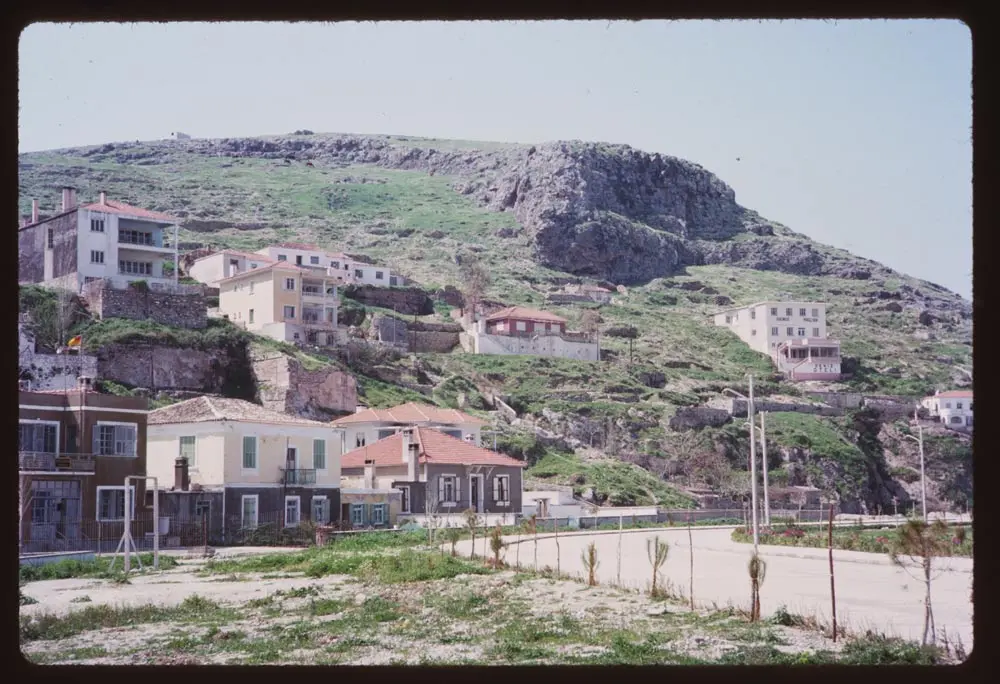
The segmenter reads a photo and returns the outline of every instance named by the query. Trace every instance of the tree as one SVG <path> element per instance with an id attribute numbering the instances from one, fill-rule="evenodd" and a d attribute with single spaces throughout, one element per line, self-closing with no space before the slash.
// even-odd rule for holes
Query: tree
<path id="1" fill-rule="evenodd" d="M 451 554 L 453 557 L 457 556 L 456 546 L 461 537 L 461 530 L 457 527 L 447 527 L 444 531 L 445 540 L 449 542 L 451 546 Z"/>
<path id="2" fill-rule="evenodd" d="M 477 512 L 474 509 L 470 508 L 463 512 L 463 515 L 466 525 L 471 534 L 471 553 L 470 558 L 475 559 L 475 546 L 476 530 L 480 522 L 480 519 Z"/>
<path id="3" fill-rule="evenodd" d="M 501 560 L 501 552 L 507 546 L 503 541 L 503 533 L 501 525 L 498 522 L 490 533 L 490 548 L 494 555 L 493 562 L 493 567 L 496 569 L 500 569 L 502 561 Z"/>
<path id="4" fill-rule="evenodd" d="M 658 583 L 658 579 L 660 570 L 667 560 L 669 546 L 667 542 L 663 541 L 658 536 L 652 539 L 647 539 L 647 554 L 652 567 L 652 583 L 650 595 L 655 597 L 659 594 Z"/>
<path id="5" fill-rule="evenodd" d="M 761 558 L 757 552 L 753 552 L 748 563 L 748 570 L 751 582 L 751 601 L 750 622 L 757 622 L 760 618 L 760 588 L 764 581 L 766 573 L 766 562 Z"/>
<path id="6" fill-rule="evenodd" d="M 897 529 L 896 535 L 890 544 L 889 553 L 891 561 L 909 574 L 903 560 L 904 556 L 915 562 L 919 562 L 923 570 L 923 580 L 925 584 L 925 614 L 922 644 L 935 643 L 935 630 L 931 599 L 932 573 L 932 566 L 934 557 L 950 555 L 950 545 L 956 541 L 960 544 L 965 539 L 965 529 L 960 527 L 956 531 L 954 539 L 948 526 L 940 519 L 930 524 L 921 519 L 914 518 L 909 520 Z"/>
<path id="7" fill-rule="evenodd" d="M 586 309 L 582 314 L 580 320 L 580 327 L 581 331 L 591 336 L 596 336 L 599 332 L 602 319 L 599 312 L 594 309 Z"/>
<path id="8" fill-rule="evenodd" d="M 629 366 L 631 366 L 633 361 L 633 341 L 639 337 L 639 330 L 634 326 L 628 325 L 611 328 L 605 331 L 606 336 L 625 339 L 629 339 Z"/>
<path id="9" fill-rule="evenodd" d="M 462 289 L 466 308 L 470 309 L 472 320 L 474 321 L 479 304 L 492 281 L 491 275 L 485 264 L 475 256 L 470 257 L 464 257 L 460 266 L 460 276 L 462 280 Z"/>
<path id="10" fill-rule="evenodd" d="M 597 582 L 596 577 L 596 571 L 599 565 L 597 555 L 596 542 L 591 542 L 586 549 L 581 553 L 581 557 L 583 564 L 587 571 L 588 575 L 588 586 L 596 586 Z"/>

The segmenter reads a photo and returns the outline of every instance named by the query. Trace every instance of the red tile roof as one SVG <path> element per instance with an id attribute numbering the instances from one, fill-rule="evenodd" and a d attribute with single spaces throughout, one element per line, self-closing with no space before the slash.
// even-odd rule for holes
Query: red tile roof
<path id="1" fill-rule="evenodd" d="M 249 269 L 220 280 L 216 282 L 227 282 L 236 279 L 243 278 L 249 275 L 260 273 L 275 269 L 282 269 L 300 272 L 312 273 L 311 270 L 294 265 L 285 261 L 274 261 L 265 266 L 255 269 Z"/>
<path id="2" fill-rule="evenodd" d="M 482 448 L 430 428 L 414 427 L 413 432 L 414 438 L 419 446 L 419 463 L 428 464 L 483 465 L 490 466 L 525 467 L 526 463 L 508 456 Z M 341 469 L 363 468 L 366 460 L 374 460 L 376 468 L 403 465 L 402 455 L 403 437 L 401 432 L 373 444 L 350 451 L 341 457 Z"/>
<path id="3" fill-rule="evenodd" d="M 509 319 L 507 318 L 537 321 L 566 323 L 567 320 L 554 314 L 529 308 L 513 306 L 503 309 L 492 314 L 485 319 L 489 321 Z"/>
<path id="4" fill-rule="evenodd" d="M 425 404 L 410 402 L 387 409 L 368 409 L 333 421 L 333 425 L 384 422 L 412 424 L 433 423 L 453 425 L 470 423 L 477 424 L 485 424 L 485 421 L 455 409 L 445 409 Z"/>
<path id="5" fill-rule="evenodd" d="M 973 390 L 953 390 L 951 391 L 941 392 L 935 396 L 937 397 L 948 398 L 973 398 Z"/>
<path id="6" fill-rule="evenodd" d="M 172 223 L 179 223 L 179 219 L 169 215 L 133 206 L 113 200 L 107 199 L 104 204 L 98 203 L 83 205 L 82 208 L 107 213 L 113 213 Z"/>

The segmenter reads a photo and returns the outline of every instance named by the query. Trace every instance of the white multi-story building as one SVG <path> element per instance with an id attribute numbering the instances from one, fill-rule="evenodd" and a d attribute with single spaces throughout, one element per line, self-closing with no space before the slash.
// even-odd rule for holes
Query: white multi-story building
<path id="1" fill-rule="evenodd" d="M 954 390 L 943 392 L 937 392 L 932 396 L 924 398 L 921 402 L 922 406 L 928 409 L 931 416 L 939 418 L 941 424 L 955 430 L 963 430 L 967 431 L 973 429 L 973 390 Z"/>
<path id="2" fill-rule="evenodd" d="M 43 218 L 39 214 L 38 201 L 33 201 L 31 215 L 18 230 L 19 256 L 19 282 L 40 283 L 80 291 L 84 283 L 105 278 L 120 287 L 135 281 L 145 281 L 153 288 L 177 285 L 177 269 L 167 267 L 178 262 L 178 220 L 168 215 L 132 206 L 108 198 L 102 191 L 96 203 L 77 205 L 75 189 L 67 187 L 62 190 L 62 206 L 57 214 Z"/>
<path id="3" fill-rule="evenodd" d="M 248 271 L 273 264 L 275 260 L 258 253 L 251 253 L 226 249 L 209 255 L 196 260 L 188 270 L 188 275 L 198 281 L 210 285 L 215 285 L 220 281 Z"/>
<path id="4" fill-rule="evenodd" d="M 296 243 L 283 243 L 261 249 L 258 253 L 277 261 L 288 262 L 300 267 L 321 270 L 327 275 L 337 280 L 339 285 L 369 285 L 385 287 L 398 285 L 398 278 L 392 274 L 387 267 L 363 263 L 342 253 L 331 253 L 321 249 L 317 245 Z"/>
<path id="5" fill-rule="evenodd" d="M 840 342 L 827 338 L 826 304 L 813 302 L 762 302 L 748 306 L 730 309 L 714 315 L 715 325 L 729 328 L 753 349 L 772 358 L 780 370 L 793 380 L 838 380 L 841 374 Z"/>

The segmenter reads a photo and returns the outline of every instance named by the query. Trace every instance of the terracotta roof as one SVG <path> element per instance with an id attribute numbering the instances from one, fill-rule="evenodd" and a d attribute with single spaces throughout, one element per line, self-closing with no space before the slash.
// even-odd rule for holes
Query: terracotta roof
<path id="1" fill-rule="evenodd" d="M 431 428 L 414 427 L 413 433 L 419 448 L 419 463 L 426 464 L 485 465 L 515 467 L 525 467 L 526 463 L 508 456 L 479 447 Z M 363 468 L 366 460 L 374 460 L 376 468 L 403 465 L 402 454 L 402 434 L 398 433 L 370 445 L 353 450 L 343 455 L 341 459 L 341 469 Z"/>
<path id="2" fill-rule="evenodd" d="M 948 398 L 969 398 L 973 397 L 973 390 L 953 390 L 951 391 L 941 392 L 935 396 L 939 397 Z"/>
<path id="3" fill-rule="evenodd" d="M 277 268 L 282 269 L 300 272 L 313 273 L 309 270 L 284 261 L 274 261 L 268 265 L 255 269 L 249 269 L 220 280 L 216 282 L 227 282 L 236 279 L 242 278 L 252 274 L 256 274 Z"/>
<path id="4" fill-rule="evenodd" d="M 169 215 L 133 206 L 113 200 L 108 199 L 104 204 L 98 203 L 83 205 L 82 208 L 100 212 L 120 214 L 173 223 L 179 223 L 178 219 Z"/>
<path id="5" fill-rule="evenodd" d="M 455 409 L 446 409 L 424 404 L 410 402 L 387 409 L 368 409 L 333 421 L 334 425 L 382 422 L 403 423 L 408 424 L 433 423 L 454 425 L 466 423 L 485 424 L 485 421 Z"/>
<path id="6" fill-rule="evenodd" d="M 244 400 L 229 398 L 201 396 L 152 411 L 148 415 L 148 424 L 152 425 L 219 421 L 223 420 L 237 422 L 283 424 L 319 427 L 328 427 L 325 423 L 305 419 L 271 410 Z"/>
<path id="7" fill-rule="evenodd" d="M 492 314 L 485 319 L 489 321 L 512 318 L 552 322 L 559 322 L 564 323 L 568 320 L 554 314 L 529 308 L 513 306 L 503 309 Z"/>
<path id="8" fill-rule="evenodd" d="M 247 252 L 239 250 L 229 249 L 222 249 L 195 260 L 198 261 L 219 255 L 220 254 L 228 254 L 240 256 L 257 261 L 268 262 L 275 262 L 276 260 L 264 254 Z"/>

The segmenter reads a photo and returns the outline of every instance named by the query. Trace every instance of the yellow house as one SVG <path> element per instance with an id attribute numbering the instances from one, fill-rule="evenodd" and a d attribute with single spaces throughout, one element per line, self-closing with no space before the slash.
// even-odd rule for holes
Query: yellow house
<path id="1" fill-rule="evenodd" d="M 279 261 L 242 271 L 219 281 L 219 310 L 237 325 L 283 342 L 301 342 L 324 346 L 335 342 L 337 332 L 339 300 L 335 278 L 325 275 L 322 271 L 300 267 L 283 261 Z"/>
<path id="2" fill-rule="evenodd" d="M 147 474 L 156 477 L 160 487 L 165 489 L 222 492 L 221 503 L 226 529 L 254 527 L 266 523 L 291 527 L 305 521 L 320 523 L 336 522 L 341 511 L 340 492 L 342 431 L 327 424 L 269 410 L 251 402 L 235 399 L 202 396 L 149 412 L 147 442 Z"/>

